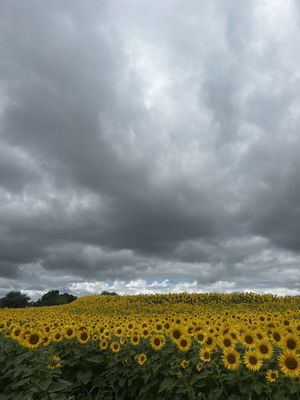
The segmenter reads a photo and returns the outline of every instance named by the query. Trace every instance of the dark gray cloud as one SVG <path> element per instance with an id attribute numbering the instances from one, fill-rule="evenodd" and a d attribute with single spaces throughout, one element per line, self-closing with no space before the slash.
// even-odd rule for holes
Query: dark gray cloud
<path id="1" fill-rule="evenodd" d="M 298 6 L 295 2 L 253 1 L 246 6 L 237 1 L 171 2 L 121 1 L 54 1 L 42 2 L 31 0 L 25 3 L 3 0 L 0 7 L 0 293 L 13 289 L 25 289 L 34 296 L 50 286 L 82 293 L 108 288 L 131 292 L 153 290 L 253 290 L 294 293 L 298 290 L 300 278 L 300 218 L 299 161 L 300 143 L 299 74 L 300 50 L 296 39 L 300 30 Z"/>

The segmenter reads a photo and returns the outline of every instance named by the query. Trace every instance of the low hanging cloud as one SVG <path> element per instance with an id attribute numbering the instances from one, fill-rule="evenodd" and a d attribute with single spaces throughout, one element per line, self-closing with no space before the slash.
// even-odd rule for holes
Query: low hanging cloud
<path id="1" fill-rule="evenodd" d="M 24 290 L 34 297 L 52 288 L 83 294 L 112 290 L 122 293 L 184 291 L 251 291 L 294 294 L 299 293 L 300 271 L 300 178 L 299 174 L 300 82 L 299 68 L 300 54 L 297 38 L 300 32 L 300 8 L 296 1 L 253 1 L 245 6 L 238 1 L 171 2 L 127 0 L 125 5 L 119 0 L 86 3 L 82 0 L 41 2 L 34 0 L 23 2 L 3 0 L 0 9 L 0 296 L 11 290 Z"/>

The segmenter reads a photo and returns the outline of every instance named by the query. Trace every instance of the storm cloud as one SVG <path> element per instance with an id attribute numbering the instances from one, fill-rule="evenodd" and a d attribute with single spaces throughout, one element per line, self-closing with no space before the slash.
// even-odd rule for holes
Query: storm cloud
<path id="1" fill-rule="evenodd" d="M 0 9 L 0 295 L 17 288 L 35 296 L 50 288 L 57 288 L 78 294 L 95 293 L 111 289 L 122 293 L 184 291 L 251 291 L 294 294 L 300 293 L 300 68 L 300 7 L 296 1 L 253 0 L 245 5 L 238 1 L 162 1 L 130 0 L 76 1 L 1 0 Z"/>

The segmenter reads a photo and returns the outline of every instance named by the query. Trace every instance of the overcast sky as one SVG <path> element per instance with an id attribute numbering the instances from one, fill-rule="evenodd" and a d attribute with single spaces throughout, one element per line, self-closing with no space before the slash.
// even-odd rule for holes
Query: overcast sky
<path id="1" fill-rule="evenodd" d="M 200 0 L 46 0 L 0 0 L 0 296 L 12 290 L 23 290 L 35 298 L 50 288 L 81 295 L 110 289 L 121 293 L 191 291 L 253 291 L 300 295 L 300 2 L 285 0 Z"/>

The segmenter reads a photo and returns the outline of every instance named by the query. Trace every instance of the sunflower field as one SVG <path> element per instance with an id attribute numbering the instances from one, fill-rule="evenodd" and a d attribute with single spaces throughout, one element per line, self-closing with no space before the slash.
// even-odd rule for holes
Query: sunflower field
<path id="1" fill-rule="evenodd" d="M 61 306 L 19 309 L 0 309 L 0 400 L 51 400 L 84 400 L 88 399 L 109 400 L 173 400 L 198 399 L 213 400 L 266 399 L 279 400 L 283 399 L 300 400 L 300 298 L 251 294 L 184 294 L 121 296 L 94 296 L 82 297 L 69 304 Z"/>

